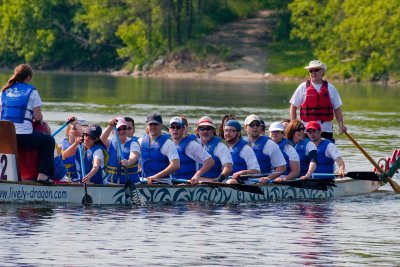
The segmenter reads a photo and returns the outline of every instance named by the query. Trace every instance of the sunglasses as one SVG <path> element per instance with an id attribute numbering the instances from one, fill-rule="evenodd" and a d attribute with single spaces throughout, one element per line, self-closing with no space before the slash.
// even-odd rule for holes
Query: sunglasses
<path id="1" fill-rule="evenodd" d="M 298 132 L 305 131 L 305 127 L 298 127 L 296 130 L 296 132 Z"/>
<path id="2" fill-rule="evenodd" d="M 129 127 L 121 127 L 117 129 L 118 132 L 123 131 L 130 130 L 133 128 Z"/>
<path id="3" fill-rule="evenodd" d="M 249 124 L 249 126 L 250 128 L 259 127 L 261 126 L 261 123 L 253 123 Z"/>
<path id="4" fill-rule="evenodd" d="M 310 68 L 309 73 L 318 72 L 322 69 L 311 69 Z"/>
<path id="5" fill-rule="evenodd" d="M 179 130 L 183 128 L 182 126 L 171 126 L 168 128 L 175 130 L 173 129 Z"/>
<path id="6" fill-rule="evenodd" d="M 199 129 L 198 127 L 199 131 L 209 131 L 213 129 L 212 127 L 199 127 Z"/>

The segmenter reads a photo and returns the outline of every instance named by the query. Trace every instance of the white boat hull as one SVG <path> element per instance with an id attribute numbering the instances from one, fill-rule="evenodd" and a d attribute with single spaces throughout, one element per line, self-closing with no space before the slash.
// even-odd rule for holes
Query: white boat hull
<path id="1" fill-rule="evenodd" d="M 176 185 L 172 186 L 158 185 L 137 185 L 141 200 L 145 203 L 191 202 L 228 203 L 286 201 L 290 201 L 300 199 L 327 199 L 337 197 L 356 195 L 369 193 L 378 189 L 382 184 L 381 182 L 373 181 L 354 180 L 349 178 L 335 180 L 337 187 L 328 187 L 328 191 L 292 187 L 284 185 L 264 185 L 259 187 L 264 191 L 264 195 L 245 192 L 227 187 L 204 185 Z M 67 184 L 47 185 L 43 185 L 33 182 L 22 182 L 0 181 L 0 202 L 41 202 L 64 203 L 81 204 L 84 194 L 84 189 L 83 185 Z M 124 185 L 87 185 L 88 194 L 92 197 L 94 205 L 107 205 L 126 204 Z"/>

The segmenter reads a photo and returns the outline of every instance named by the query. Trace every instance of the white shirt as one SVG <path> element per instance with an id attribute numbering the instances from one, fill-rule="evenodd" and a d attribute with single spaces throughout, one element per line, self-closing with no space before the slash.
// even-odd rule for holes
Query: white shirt
<path id="1" fill-rule="evenodd" d="M 101 169 L 104 168 L 104 157 L 103 150 L 99 148 L 100 149 L 95 150 L 93 154 L 93 160 L 92 164 L 96 158 L 100 160 L 100 167 Z"/>
<path id="2" fill-rule="evenodd" d="M 215 148 L 213 153 L 214 153 L 215 156 L 218 157 L 221 162 L 222 168 L 223 168 L 225 164 L 233 164 L 233 162 L 231 154 L 229 148 L 225 143 L 221 142 L 219 142 Z"/>
<path id="3" fill-rule="evenodd" d="M 264 146 L 263 151 L 262 149 L 263 154 L 269 156 L 270 158 L 272 168 L 276 168 L 280 166 L 286 166 L 286 161 L 279 147 L 275 142 L 270 139 L 268 139 L 268 140 Z M 251 147 L 255 146 L 253 145 L 255 144 L 251 142 Z"/>
<path id="4" fill-rule="evenodd" d="M 331 143 L 329 143 L 325 151 L 325 156 L 334 160 L 336 160 L 339 156 L 340 158 L 340 155 L 335 144 Z"/>
<path id="5" fill-rule="evenodd" d="M 294 147 L 289 144 L 286 144 L 283 149 L 286 154 L 288 155 L 289 159 L 289 161 L 293 161 L 300 162 L 300 158 L 297 152 Z"/>
<path id="6" fill-rule="evenodd" d="M 32 122 L 29 121 L 25 119 L 23 123 L 14 123 L 16 130 L 16 134 L 30 134 L 34 131 L 33 130 Z M 41 99 L 37 90 L 33 90 L 31 94 L 30 95 L 27 106 L 27 110 L 33 110 L 33 108 L 39 107 L 43 104 Z M 32 114 L 28 111 L 25 112 L 25 117 L 27 118 L 31 118 Z M 1 92 L 0 95 L 0 104 L 2 103 L 1 98 Z"/>
<path id="7" fill-rule="evenodd" d="M 309 142 L 308 142 L 306 146 L 305 155 L 308 156 L 311 151 L 314 150 L 316 151 L 317 149 L 316 145 L 311 141 Z"/>
<path id="8" fill-rule="evenodd" d="M 298 108 L 302 105 L 306 98 L 306 82 L 302 82 L 297 88 L 292 96 L 290 100 L 290 103 Z M 331 103 L 334 109 L 338 108 L 342 105 L 342 101 L 336 88 L 330 83 L 328 83 L 328 89 Z M 333 127 L 332 122 L 325 122 L 321 123 L 321 121 L 317 121 L 321 124 L 321 128 L 323 132 L 333 132 Z M 317 92 L 319 92 L 322 86 L 322 84 L 314 84 L 311 80 L 312 85 L 313 85 Z M 304 122 L 306 128 L 308 122 Z"/>
<path id="9" fill-rule="evenodd" d="M 211 158 L 211 155 L 206 151 L 204 147 L 201 146 L 198 142 L 193 140 L 188 143 L 185 149 L 185 154 L 191 158 L 199 164 L 204 164 L 204 163 L 207 159 Z M 175 146 L 178 147 L 178 145 Z"/>

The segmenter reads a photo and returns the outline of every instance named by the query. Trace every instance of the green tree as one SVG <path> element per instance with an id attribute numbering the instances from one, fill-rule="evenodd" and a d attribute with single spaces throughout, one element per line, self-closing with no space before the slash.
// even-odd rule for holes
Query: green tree
<path id="1" fill-rule="evenodd" d="M 400 22 L 400 7 L 397 0 L 378 1 L 368 0 L 327 0 L 319 1 L 295 0 L 288 6 L 292 13 L 292 19 L 293 27 L 291 36 L 309 40 L 315 49 L 317 55 L 323 60 L 327 62 L 332 72 L 340 75 L 345 78 L 354 77 L 358 80 L 364 79 L 375 80 L 386 80 L 393 71 L 399 68 L 400 30 L 397 26 Z"/>

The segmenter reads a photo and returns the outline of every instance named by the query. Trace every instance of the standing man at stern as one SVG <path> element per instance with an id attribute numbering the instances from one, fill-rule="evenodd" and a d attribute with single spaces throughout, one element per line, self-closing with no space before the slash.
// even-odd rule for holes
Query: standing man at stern
<path id="1" fill-rule="evenodd" d="M 309 73 L 310 79 L 300 84 L 290 100 L 290 116 L 291 120 L 297 119 L 297 109 L 300 108 L 300 118 L 306 124 L 311 121 L 316 121 L 321 124 L 322 130 L 322 137 L 330 140 L 334 142 L 333 135 L 333 129 L 332 120 L 335 115 L 339 128 L 339 133 L 347 132 L 347 129 L 343 122 L 343 117 L 341 109 L 342 102 L 337 90 L 332 84 L 322 79 L 327 70 L 327 65 L 318 60 L 311 60 L 308 66 L 303 67 L 310 72 Z"/>

